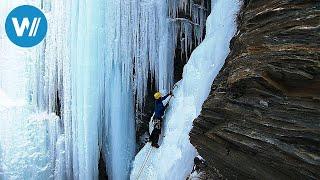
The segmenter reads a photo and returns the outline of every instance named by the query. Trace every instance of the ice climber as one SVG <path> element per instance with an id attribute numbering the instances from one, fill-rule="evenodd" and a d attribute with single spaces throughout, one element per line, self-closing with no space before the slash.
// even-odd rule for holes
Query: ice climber
<path id="1" fill-rule="evenodd" d="M 164 114 L 164 112 L 168 106 L 169 103 L 167 103 L 164 107 L 163 102 L 163 101 L 169 97 L 171 95 L 172 97 L 172 92 L 171 92 L 163 97 L 162 96 L 160 92 L 158 92 L 154 94 L 155 102 L 154 116 L 153 119 L 154 128 L 150 136 L 151 145 L 154 147 L 159 148 L 158 142 L 161 132 L 162 118 Z"/>

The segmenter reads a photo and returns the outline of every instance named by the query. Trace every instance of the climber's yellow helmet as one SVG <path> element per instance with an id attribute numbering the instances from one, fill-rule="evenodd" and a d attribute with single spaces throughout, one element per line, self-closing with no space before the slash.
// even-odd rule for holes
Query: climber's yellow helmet
<path id="1" fill-rule="evenodd" d="M 154 95 L 155 100 L 156 99 L 160 99 L 162 95 L 161 94 L 160 92 L 156 92 Z"/>

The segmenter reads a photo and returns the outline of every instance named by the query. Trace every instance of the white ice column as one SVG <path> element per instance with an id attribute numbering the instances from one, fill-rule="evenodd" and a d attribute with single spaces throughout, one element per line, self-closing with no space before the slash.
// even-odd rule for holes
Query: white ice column
<path id="1" fill-rule="evenodd" d="M 71 93 L 72 101 L 72 128 L 73 156 L 73 174 L 75 179 L 98 179 L 99 143 L 99 133 L 101 133 L 102 109 L 104 86 L 104 57 L 105 51 L 104 47 L 105 41 L 104 31 L 105 27 L 104 15 L 105 13 L 105 1 L 101 0 L 84 1 L 72 0 L 71 17 L 71 59 L 72 95 Z"/>
<path id="2" fill-rule="evenodd" d="M 130 170 L 131 162 L 134 156 L 135 150 L 135 125 L 133 100 L 132 79 L 133 46 L 134 42 L 133 37 L 132 21 L 136 21 L 136 16 L 131 17 L 131 15 L 136 14 L 137 2 L 133 1 L 120 1 L 106 0 L 106 35 L 105 78 L 105 99 L 104 103 L 105 117 L 104 152 L 106 159 L 108 173 L 108 177 L 115 180 L 127 179 Z"/>

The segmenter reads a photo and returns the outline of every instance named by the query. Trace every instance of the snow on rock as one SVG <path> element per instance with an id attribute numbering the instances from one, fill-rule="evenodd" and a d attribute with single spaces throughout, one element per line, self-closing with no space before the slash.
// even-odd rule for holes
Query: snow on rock
<path id="1" fill-rule="evenodd" d="M 201 176 L 204 174 L 201 172 L 200 173 L 196 171 L 195 171 L 192 173 L 191 174 L 188 179 L 189 180 L 201 180 Z"/>
<path id="2" fill-rule="evenodd" d="M 231 0 L 227 2 L 219 0 L 212 3 L 212 12 L 207 21 L 207 31 L 206 38 L 192 54 L 190 59 L 184 68 L 183 79 L 179 82 L 174 90 L 175 97 L 171 100 L 169 108 L 164 119 L 165 124 L 164 127 L 165 130 L 163 140 L 159 149 L 152 149 L 150 156 L 142 169 L 144 161 L 150 148 L 150 142 L 137 154 L 133 163 L 133 168 L 131 174 L 130 179 L 186 179 L 192 170 L 194 158 L 197 154 L 196 150 L 190 143 L 188 135 L 192 127 L 192 121 L 199 115 L 203 103 L 209 94 L 211 85 L 214 79 L 222 67 L 229 52 L 229 43 L 236 31 L 236 24 L 235 19 L 241 3 L 237 0 Z"/>

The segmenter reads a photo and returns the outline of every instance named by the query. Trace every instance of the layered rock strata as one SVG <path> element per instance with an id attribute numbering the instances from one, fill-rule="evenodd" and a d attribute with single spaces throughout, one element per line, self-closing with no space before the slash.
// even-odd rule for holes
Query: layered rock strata
<path id="1" fill-rule="evenodd" d="M 206 161 L 208 174 L 218 174 L 211 178 L 246 179 L 320 179 L 320 43 L 320 1 L 314 0 L 303 1 L 295 0 L 245 0 L 238 18 L 238 32 L 230 44 L 231 51 L 223 68 L 215 80 L 209 97 L 203 106 L 201 114 L 194 122 L 194 127 L 190 134 L 191 143 L 196 147 L 199 153 Z"/>

